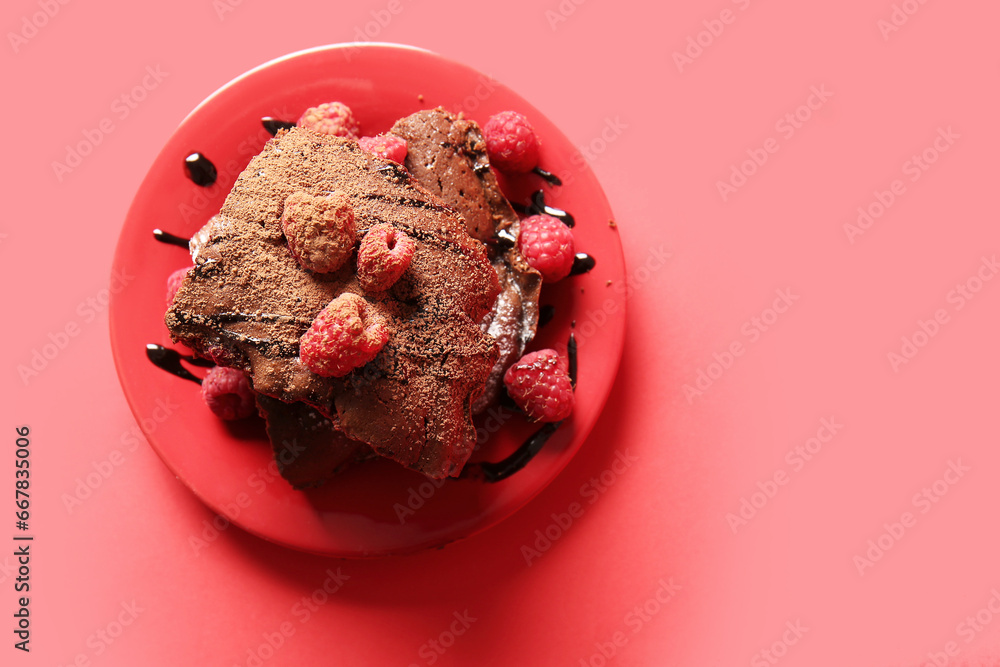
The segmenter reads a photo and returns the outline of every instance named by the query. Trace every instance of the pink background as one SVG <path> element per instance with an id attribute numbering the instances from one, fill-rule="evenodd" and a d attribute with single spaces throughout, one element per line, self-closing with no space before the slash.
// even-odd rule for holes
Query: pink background
<path id="1" fill-rule="evenodd" d="M 0 236 L 4 323 L 3 444 L 14 450 L 14 426 L 31 425 L 33 444 L 32 653 L 23 656 L 5 629 L 2 664 L 223 665 L 274 664 L 477 665 L 995 665 L 1000 644 L 999 485 L 995 421 L 999 284 L 991 259 L 1000 251 L 996 203 L 998 7 L 984 2 L 892 2 L 698 1 L 651 9 L 649 3 L 590 1 L 477 3 L 413 0 L 309 3 L 232 0 L 149 3 L 11 0 L 2 9 L 6 197 Z M 541 496 L 502 525 L 443 550 L 387 560 L 337 561 L 291 552 L 230 528 L 197 554 L 189 542 L 213 517 L 136 435 L 111 359 L 103 297 L 119 227 L 143 175 L 178 123 L 203 98 L 241 72 L 285 53 L 360 37 L 426 47 L 491 75 L 525 97 L 586 151 L 616 213 L 635 289 L 628 307 L 629 342 L 609 404 L 579 456 Z M 0 555 L 0 611 L 9 624 L 15 603 L 11 555 Z M 53 339 L 65 344 L 38 375 L 22 379 L 18 369 Z M 88 474 L 111 467 L 106 479 L 70 512 L 63 501 Z M 58 175 L 52 165 L 88 136 L 101 139 L 76 168 Z M 521 551 L 548 528 L 562 535 L 529 566 Z M 344 584 L 312 612 L 301 605 L 339 571 Z M 585 510 L 564 532 L 549 527 L 576 502 Z M 12 451 L 0 458 L 0 489 L 13 486 Z M 613 472 L 616 453 L 639 459 L 620 474 Z M 860 206 L 877 216 L 852 232 Z M 654 248 L 672 257 L 653 271 Z M 732 179 L 733 189 L 723 198 L 717 182 Z"/>

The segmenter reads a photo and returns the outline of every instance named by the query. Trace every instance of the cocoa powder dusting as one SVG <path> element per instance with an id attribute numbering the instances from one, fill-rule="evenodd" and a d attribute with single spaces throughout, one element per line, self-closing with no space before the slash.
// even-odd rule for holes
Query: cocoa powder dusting
<path id="1" fill-rule="evenodd" d="M 214 222 L 201 233 L 195 268 L 185 281 L 165 319 L 173 337 L 204 353 L 222 348 L 228 360 L 250 372 L 255 390 L 285 402 L 303 401 L 315 407 L 347 435 L 370 445 L 376 452 L 436 478 L 456 474 L 470 454 L 476 438 L 469 410 L 497 359 L 496 343 L 477 326 L 495 301 L 500 288 L 482 243 L 470 238 L 462 218 L 393 163 L 361 151 L 355 142 L 295 128 L 278 133 L 240 175 Z M 366 294 L 354 276 L 353 261 L 330 274 L 315 274 L 299 266 L 288 249 L 280 224 L 283 201 L 296 190 L 322 197 L 336 189 L 346 194 L 355 210 L 358 239 L 373 225 L 384 221 L 410 234 L 417 246 L 412 263 L 399 281 L 384 293 Z M 322 378 L 310 372 L 298 361 L 298 340 L 318 313 L 332 298 L 349 291 L 365 298 L 388 320 L 390 340 L 374 361 L 342 378 Z"/>

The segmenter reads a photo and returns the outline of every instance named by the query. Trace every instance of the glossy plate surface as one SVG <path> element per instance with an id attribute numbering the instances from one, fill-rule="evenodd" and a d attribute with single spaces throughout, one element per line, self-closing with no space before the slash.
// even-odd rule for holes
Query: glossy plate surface
<path id="1" fill-rule="evenodd" d="M 360 557 L 410 552 L 451 542 L 490 527 L 522 507 L 563 469 L 583 443 L 601 411 L 616 375 L 624 338 L 626 284 L 621 247 L 608 202 L 584 158 L 554 126 L 524 100 L 486 75 L 423 50 L 393 45 L 367 44 L 324 47 L 290 55 L 248 72 L 214 93 L 185 119 L 156 160 L 137 192 L 120 236 L 113 269 L 135 278 L 110 303 L 110 327 L 113 352 L 122 387 L 135 417 L 162 460 L 205 504 L 253 534 L 293 548 L 339 557 Z M 514 108 L 532 121 L 542 145 L 541 166 L 563 178 L 563 187 L 546 186 L 535 174 L 502 182 L 510 200 L 527 203 L 531 191 L 545 188 L 548 203 L 574 214 L 576 249 L 597 259 L 595 270 L 543 288 L 542 303 L 555 305 L 555 318 L 541 329 L 531 349 L 553 347 L 564 350 L 574 320 L 579 344 L 579 381 L 575 411 L 527 468 L 496 485 L 455 479 L 436 483 L 385 460 L 355 466 L 318 490 L 295 491 L 278 475 L 260 419 L 234 424 L 218 421 L 202 402 L 199 386 L 154 367 L 145 356 L 146 343 L 175 347 L 163 323 L 166 276 L 192 262 L 184 249 L 156 242 L 151 233 L 156 227 L 187 238 L 219 209 L 234 180 L 270 137 L 260 122 L 263 116 L 294 122 L 308 106 L 338 99 L 352 108 L 367 136 L 387 131 L 398 117 L 439 105 L 483 123 L 495 112 Z M 517 448 L 537 427 L 506 411 L 495 408 L 477 419 L 481 446 L 473 460 L 499 460 Z M 215 186 L 197 186 L 185 175 L 184 158 L 195 150 L 209 158 L 219 170 Z"/>

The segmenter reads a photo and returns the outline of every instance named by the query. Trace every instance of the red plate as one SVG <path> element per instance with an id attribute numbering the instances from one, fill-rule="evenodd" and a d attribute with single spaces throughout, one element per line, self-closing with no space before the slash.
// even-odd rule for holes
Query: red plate
<path id="1" fill-rule="evenodd" d="M 120 380 L 133 413 L 162 460 L 208 506 L 250 532 L 289 547 L 339 557 L 358 557 L 404 553 L 440 545 L 474 534 L 508 517 L 550 483 L 580 448 L 603 407 L 617 371 L 624 339 L 625 273 L 621 247 L 608 202 L 589 167 L 569 141 L 543 115 L 513 92 L 477 71 L 420 49 L 392 45 L 358 44 L 325 47 L 292 54 L 252 70 L 214 93 L 185 119 L 156 160 L 135 197 L 121 234 L 112 269 L 136 276 L 126 289 L 114 296 L 110 306 L 111 343 Z M 296 491 L 278 476 L 260 420 L 233 425 L 217 420 L 202 402 L 198 386 L 154 367 L 145 356 L 146 343 L 172 346 L 163 322 L 166 276 L 191 262 L 185 250 L 153 241 L 154 227 L 188 237 L 219 209 L 234 179 L 270 137 L 260 123 L 264 115 L 294 122 L 307 107 L 335 99 L 350 105 L 368 136 L 388 130 L 397 118 L 439 105 L 484 123 L 490 115 L 511 108 L 529 117 L 542 143 L 541 165 L 566 180 L 564 187 L 547 186 L 532 174 L 504 185 L 510 199 L 524 202 L 531 191 L 544 187 L 549 204 L 574 213 L 576 248 L 597 258 L 595 270 L 544 288 L 541 303 L 555 305 L 555 318 L 541 330 L 532 348 L 565 346 L 574 320 L 579 344 L 579 379 L 575 411 L 524 470 L 496 484 L 460 480 L 434 482 L 385 460 L 358 465 L 318 490 Z M 478 419 L 482 446 L 473 458 L 499 460 L 512 452 L 537 428 L 502 410 Z M 185 175 L 184 158 L 196 150 L 212 160 L 220 172 L 215 186 L 198 187 Z"/>

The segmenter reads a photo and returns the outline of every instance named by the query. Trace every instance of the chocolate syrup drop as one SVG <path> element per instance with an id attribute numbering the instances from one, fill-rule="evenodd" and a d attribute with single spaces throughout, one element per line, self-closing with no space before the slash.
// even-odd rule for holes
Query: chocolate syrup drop
<path id="1" fill-rule="evenodd" d="M 537 166 L 532 169 L 532 171 L 552 185 L 557 186 L 561 186 L 562 182 L 560 178 L 554 174 Z"/>
<path id="2" fill-rule="evenodd" d="M 552 304 L 542 306 L 539 310 L 539 315 L 537 325 L 540 328 L 549 323 L 554 317 L 556 310 Z"/>
<path id="3" fill-rule="evenodd" d="M 166 232 L 157 228 L 153 230 L 154 239 L 162 243 L 174 245 L 184 248 L 186 251 L 189 247 L 189 239 L 185 238 Z"/>
<path id="4" fill-rule="evenodd" d="M 296 122 L 282 121 L 269 116 L 261 117 L 261 122 L 266 131 L 275 136 L 280 129 L 290 129 L 296 126 Z"/>
<path id="5" fill-rule="evenodd" d="M 185 158 L 185 165 L 188 174 L 192 181 L 198 185 L 204 187 L 210 186 L 215 183 L 217 176 L 217 170 L 214 164 L 207 158 L 198 152 L 194 152 Z"/>
<path id="6" fill-rule="evenodd" d="M 567 345 L 568 371 L 573 389 L 575 390 L 577 384 L 578 366 L 578 349 L 575 334 L 571 333 Z"/>
<path id="7" fill-rule="evenodd" d="M 564 210 L 549 206 L 545 201 L 545 194 L 544 190 L 538 190 L 531 195 L 531 203 L 526 206 L 515 202 L 511 202 L 512 207 L 520 213 L 527 215 L 545 214 L 556 218 L 560 220 L 569 227 L 575 226 L 575 220 L 573 216 Z"/>
<path id="8" fill-rule="evenodd" d="M 596 263 L 595 258 L 585 253 L 577 253 L 574 258 L 573 264 L 569 275 L 573 276 L 587 273 L 595 267 Z"/>
<path id="9" fill-rule="evenodd" d="M 146 349 L 147 358 L 156 366 L 180 378 L 192 381 L 201 384 L 202 380 L 188 371 L 181 363 L 182 359 L 199 366 L 206 365 L 206 361 L 183 355 L 172 349 L 166 348 L 156 344 L 147 344 Z M 209 366 L 214 364 L 207 362 Z"/>
<path id="10" fill-rule="evenodd" d="M 470 479 L 481 479 L 491 483 L 500 481 L 509 477 L 523 468 L 542 448 L 547 441 L 557 430 L 563 421 L 545 423 L 540 429 L 533 434 L 514 452 L 506 458 L 498 462 L 485 462 L 466 465 L 459 478 Z M 577 355 L 577 344 L 575 335 L 571 333 L 567 345 L 568 369 L 572 386 L 576 389 L 578 364 Z"/>

